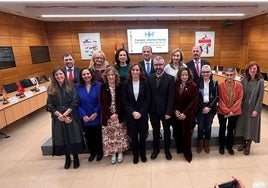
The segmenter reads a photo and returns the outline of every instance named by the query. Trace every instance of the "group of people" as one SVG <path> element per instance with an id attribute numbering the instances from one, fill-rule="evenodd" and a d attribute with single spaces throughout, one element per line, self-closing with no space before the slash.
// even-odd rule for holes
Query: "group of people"
<path id="1" fill-rule="evenodd" d="M 48 89 L 47 110 L 51 112 L 52 122 L 52 136 L 53 156 L 65 155 L 64 169 L 70 168 L 72 162 L 71 155 L 73 155 L 73 167 L 77 169 L 80 165 L 78 155 L 87 147 L 90 153 L 88 159 L 89 163 L 94 160 L 100 161 L 105 156 L 110 156 L 112 165 L 124 161 L 124 152 L 131 148 L 133 156 L 133 163 L 137 164 L 140 160 L 146 163 L 146 139 L 148 135 L 149 118 L 153 129 L 153 151 L 151 155 L 152 160 L 156 159 L 160 151 L 161 123 L 164 131 L 164 150 L 166 159 L 171 161 L 172 155 L 170 151 L 171 139 L 171 125 L 173 129 L 173 136 L 175 140 L 177 154 L 182 153 L 187 161 L 191 163 L 192 157 L 191 148 L 193 125 L 198 124 L 198 136 L 197 153 L 202 152 L 203 148 L 206 153 L 210 153 L 210 146 L 211 128 L 214 116 L 218 113 L 220 128 L 219 133 L 220 153 L 224 154 L 225 145 L 231 155 L 233 155 L 233 136 L 242 136 L 241 145 L 238 149 L 249 155 L 251 141 L 260 142 L 260 125 L 264 82 L 261 77 L 259 65 L 255 62 L 251 62 L 246 69 L 244 77 L 241 82 L 235 81 L 235 68 L 227 68 L 225 72 L 226 81 L 218 85 L 217 81 L 213 80 L 210 63 L 200 58 L 201 50 L 199 46 L 192 47 L 193 60 L 185 64 L 183 60 L 183 53 L 180 49 L 176 49 L 171 52 L 171 62 L 167 64 L 161 56 L 152 57 L 152 46 L 143 46 L 142 53 L 144 58 L 141 62 L 130 64 L 130 57 L 127 50 L 123 48 L 117 50 L 115 57 L 116 66 L 109 66 L 104 53 L 99 50 L 95 51 L 92 56 L 90 67 L 81 69 L 74 66 L 75 61 L 73 55 L 69 53 L 63 55 L 64 68 L 56 68 L 52 71 L 51 84 Z M 227 121 L 227 137 L 225 134 Z"/>

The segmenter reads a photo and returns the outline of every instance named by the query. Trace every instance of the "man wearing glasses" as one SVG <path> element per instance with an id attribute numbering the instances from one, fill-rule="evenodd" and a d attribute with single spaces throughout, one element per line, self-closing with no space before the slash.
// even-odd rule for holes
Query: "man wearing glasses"
<path id="1" fill-rule="evenodd" d="M 171 135 L 170 130 L 171 116 L 173 109 L 174 98 L 175 92 L 174 90 L 175 86 L 174 81 L 174 77 L 164 72 L 165 60 L 160 56 L 156 56 L 153 60 L 153 65 L 156 73 L 150 75 L 148 79 L 150 90 L 150 103 L 149 110 L 150 118 L 153 130 L 153 152 L 151 155 L 152 160 L 156 159 L 160 151 L 159 143 L 160 125 L 160 120 L 163 126 L 164 132 L 164 142 L 166 159 L 171 161 L 172 157 L 170 150 L 170 146 L 171 142 L 170 135 Z"/>

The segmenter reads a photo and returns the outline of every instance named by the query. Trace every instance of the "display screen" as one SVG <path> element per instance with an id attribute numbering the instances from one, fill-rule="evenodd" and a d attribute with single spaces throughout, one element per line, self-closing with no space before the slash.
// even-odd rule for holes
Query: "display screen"
<path id="1" fill-rule="evenodd" d="M 48 46 L 30 46 L 30 51 L 33 65 L 34 64 L 42 63 L 46 62 L 50 62 L 50 55 Z"/>
<path id="2" fill-rule="evenodd" d="M 13 52 L 12 47 L 6 46 L 1 46 L 0 49 L 0 69 L 3 69 L 12 67 L 16 67 L 14 56 Z"/>
<path id="3" fill-rule="evenodd" d="M 153 54 L 154 53 L 167 53 L 168 51 L 168 29 L 129 29 L 127 30 L 128 48 L 128 52 L 131 53 L 142 53 L 142 47 L 146 45 L 148 45 L 152 47 Z"/>

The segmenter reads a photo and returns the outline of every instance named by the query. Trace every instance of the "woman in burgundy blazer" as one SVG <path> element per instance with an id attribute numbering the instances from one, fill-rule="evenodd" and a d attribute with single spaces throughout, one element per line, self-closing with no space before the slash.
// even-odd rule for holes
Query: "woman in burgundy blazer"
<path id="1" fill-rule="evenodd" d="M 175 92 L 174 111 L 176 118 L 175 123 L 173 128 L 174 130 L 174 135 L 176 143 L 177 153 L 183 153 L 185 158 L 190 163 L 192 159 L 191 142 L 191 128 L 192 122 L 195 117 L 195 113 L 197 108 L 198 102 L 198 90 L 197 86 L 193 81 L 193 75 L 191 71 L 186 67 L 182 67 L 178 72 L 176 85 Z"/>
<path id="2" fill-rule="evenodd" d="M 113 67 L 107 67 L 103 74 L 103 78 L 104 84 L 100 86 L 99 100 L 101 111 L 102 136 L 103 140 L 103 148 L 104 156 L 111 156 L 111 163 L 114 164 L 117 162 L 119 163 L 123 161 L 123 152 L 127 150 L 129 146 L 127 131 L 124 115 L 124 110 L 122 102 L 122 87 L 120 83 L 118 71 Z"/>

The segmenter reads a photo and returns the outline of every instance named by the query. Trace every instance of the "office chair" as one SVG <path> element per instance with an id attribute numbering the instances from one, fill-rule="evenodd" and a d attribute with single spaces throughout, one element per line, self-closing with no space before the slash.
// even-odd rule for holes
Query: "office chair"
<path id="1" fill-rule="evenodd" d="M 261 72 L 261 73 L 263 77 L 263 79 L 267 81 L 268 79 L 267 73 Z"/>
<path id="2" fill-rule="evenodd" d="M 33 86 L 33 85 L 30 79 L 24 79 L 20 81 L 21 86 L 24 88 L 30 87 Z"/>
<path id="3" fill-rule="evenodd" d="M 14 82 L 9 84 L 3 85 L 3 89 L 8 93 L 14 92 L 17 91 L 17 84 Z"/>

